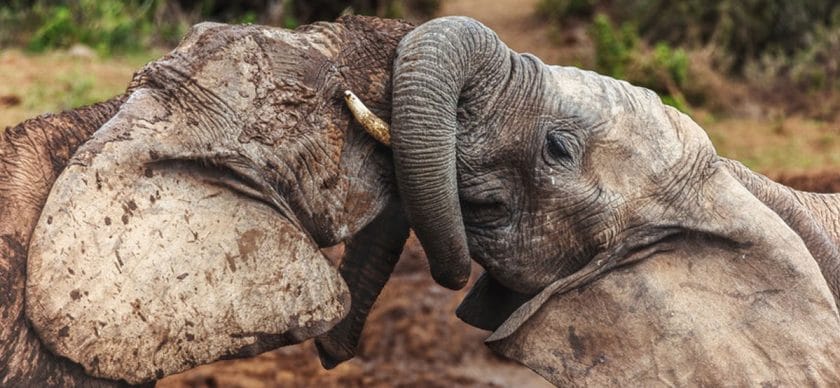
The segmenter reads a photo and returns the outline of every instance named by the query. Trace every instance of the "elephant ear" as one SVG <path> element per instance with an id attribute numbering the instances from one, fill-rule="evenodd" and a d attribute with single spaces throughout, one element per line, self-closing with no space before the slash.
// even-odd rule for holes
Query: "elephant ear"
<path id="1" fill-rule="evenodd" d="M 512 313 L 529 300 L 532 296 L 519 293 L 511 290 L 501 284 L 485 271 L 476 281 L 457 309 L 455 314 L 463 321 L 471 325 L 484 330 L 496 330 Z"/>
<path id="2" fill-rule="evenodd" d="M 139 384 L 218 359 L 252 355 L 322 334 L 342 318 L 349 304 L 349 292 L 339 275 L 289 213 L 283 211 L 282 199 L 260 200 L 232 172 L 188 162 L 166 161 L 179 145 L 172 139 L 185 139 L 189 126 L 147 89 L 140 89 L 80 150 L 55 183 L 30 242 L 26 297 L 26 313 L 43 342 L 55 353 L 82 365 L 90 375 Z"/>
<path id="3" fill-rule="evenodd" d="M 524 364 L 558 386 L 747 385 L 797 386 L 814 385 L 838 385 L 840 378 L 840 318 L 832 296 L 814 260 L 801 240 L 781 219 L 721 172 L 709 180 L 720 183 L 703 191 L 715 197 L 708 208 L 718 215 L 694 226 L 702 233 L 689 233 L 663 246 L 647 259 L 606 270 L 578 285 L 580 279 L 561 279 L 518 308 L 486 341 L 490 349 Z"/>

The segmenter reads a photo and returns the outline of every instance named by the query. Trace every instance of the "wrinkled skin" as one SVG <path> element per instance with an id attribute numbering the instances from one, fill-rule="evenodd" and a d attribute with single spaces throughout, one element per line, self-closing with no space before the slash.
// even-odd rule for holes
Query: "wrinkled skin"
<path id="1" fill-rule="evenodd" d="M 686 117 L 664 106 L 648 91 L 580 70 L 544 66 L 535 58 L 513 53 L 473 20 L 451 19 L 432 22 L 401 43 L 395 68 L 393 140 L 397 178 L 406 211 L 429 254 L 434 278 L 451 289 L 462 286 L 468 276 L 470 254 L 489 270 L 462 305 L 461 317 L 478 326 L 496 330 L 488 344 L 498 352 L 522 362 L 557 384 L 656 382 L 732 383 L 730 370 L 737 370 L 747 382 L 836 382 L 838 312 L 820 269 L 834 288 L 837 234 L 837 199 L 789 191 L 716 156 L 704 133 Z M 28 292 L 40 301 L 26 310 L 30 317 L 85 301 L 80 318 L 97 320 L 102 305 L 134 305 L 110 293 L 91 298 L 83 292 L 110 286 L 56 276 L 91 264 L 126 265 L 147 260 L 141 293 L 180 298 L 189 309 L 203 307 L 187 293 L 173 293 L 167 284 L 188 284 L 206 299 L 249 288 L 244 282 L 215 291 L 196 281 L 195 273 L 157 270 L 171 266 L 162 256 L 196 266 L 219 257 L 177 257 L 178 229 L 167 225 L 187 218 L 207 227 L 229 208 L 259 210 L 241 220 L 268 237 L 236 265 L 241 281 L 270 272 L 247 264 L 289 265 L 289 254 L 274 258 L 270 245 L 297 246 L 300 262 L 317 263 L 315 248 L 346 240 L 348 247 L 340 271 L 350 290 L 353 308 L 337 326 L 318 340 L 323 362 L 328 367 L 352 356 L 365 315 L 392 269 L 407 229 L 394 193 L 388 152 L 361 133 L 341 106 L 340 91 L 350 87 L 383 118 L 389 119 L 388 82 L 393 48 L 410 27 L 381 21 L 352 19 L 300 30 L 308 39 L 286 38 L 280 57 L 249 57 L 248 53 L 272 53 L 271 44 L 242 49 L 267 34 L 259 27 L 199 26 L 174 54 L 140 72 L 131 87 L 132 100 L 111 102 L 53 128 L 30 122 L 4 143 L 2 182 L 20 179 L 0 202 L 26 206 L 27 215 L 3 224 L 3 295 L 11 295 L 4 316 L 2 382 L 28 385 L 115 384 L 85 376 L 81 366 L 48 353 L 23 315 L 23 281 L 28 242 L 38 216 L 42 217 L 31 246 L 50 286 L 30 281 Z M 248 355 L 321 333 L 338 319 L 313 319 L 301 328 L 284 322 L 227 321 L 211 316 L 197 321 L 240 342 L 192 331 L 196 314 L 158 307 L 121 316 L 140 329 L 145 321 L 164 322 L 175 335 L 161 338 L 116 338 L 121 347 L 93 345 L 96 352 L 125 358 L 107 365 L 77 358 L 89 373 L 142 381 L 221 357 Z M 117 228 L 116 234 L 139 239 L 134 228 L 148 228 L 165 241 L 156 255 L 109 246 L 58 246 L 52 241 L 68 231 L 95 236 L 105 226 Z M 66 340 L 93 338 L 97 330 L 61 324 L 56 313 L 35 323 L 42 340 L 54 351 Z M 740 336 L 760 340 L 734 345 L 720 362 L 764 356 L 774 369 L 757 362 L 728 367 L 703 359 L 715 343 Z M 168 202 L 159 198 L 134 204 L 112 195 L 145 191 L 144 180 L 174 191 Z M 130 351 L 151 343 L 161 368 L 136 367 Z M 76 148 L 97 128 L 104 127 L 76 156 L 48 202 L 46 192 Z M 174 208 L 173 217 L 144 226 L 145 212 L 161 200 Z M 232 122 L 218 124 L 219 97 L 237 95 Z M 277 290 L 279 302 L 246 294 L 250 313 L 284 304 L 283 290 Z M 210 279 L 234 279 L 231 263 L 225 257 Z M 50 250 L 76 249 L 72 263 L 56 263 Z M 708 284 L 667 283 L 698 270 Z M 261 80 L 242 76 L 255 66 L 279 71 Z M 208 210 L 185 214 L 205 197 L 223 199 Z M 235 229 L 222 237 L 224 246 L 237 246 L 246 236 Z M 285 80 L 257 98 L 248 85 L 271 85 L 266 80 Z M 671 379 L 660 371 L 683 371 L 686 364 L 705 366 Z M 430 48 L 442 37 L 458 55 Z M 336 279 L 327 268 L 312 273 L 320 281 Z M 692 321 L 679 318 L 699 311 L 712 313 Z M 750 327 L 750 315 L 774 324 Z M 729 310 L 698 310 L 697 305 L 724 306 Z M 650 301 L 644 311 L 630 305 L 640 299 Z M 115 271 L 109 275 L 125 282 L 136 281 Z M 241 333 L 247 323 L 265 331 Z M 440 64 L 458 64 L 459 71 L 441 69 Z M 331 312 L 339 317 L 347 307 L 343 304 Z M 283 175 L 281 165 L 301 174 Z M 691 262 L 705 259 L 711 262 L 695 268 Z M 110 226 L 102 217 L 115 210 Z M 727 322 L 726 331 L 708 323 Z M 54 145 L 55 136 L 73 141 Z M 304 276 L 296 281 L 318 288 Z M 324 295 L 340 299 L 340 289 Z M 188 243 L 201 241 L 189 231 Z M 656 371 L 650 379 L 637 372 Z M 244 116 L 266 121 L 242 122 Z M 207 344 L 199 350 L 186 342 Z M 597 343 L 598 338 L 625 339 Z M 143 299 L 142 309 L 155 304 Z"/>
<path id="2" fill-rule="evenodd" d="M 119 97 L 109 101 L 57 115 L 46 115 L 7 129 L 0 136 L 0 227 L 0 325 L 0 386 L 53 386 L 106 387 L 120 385 L 115 381 L 95 379 L 85 374 L 81 366 L 58 357 L 47 350 L 27 323 L 24 308 L 24 293 L 28 242 L 52 184 L 78 146 L 117 111 L 125 97 Z"/>
<path id="3" fill-rule="evenodd" d="M 390 117 L 390 70 L 397 41 L 413 27 L 398 21 L 351 17 L 303 27 L 293 32 L 260 26 L 197 25 L 174 52 L 138 71 L 124 99 L 60 115 L 72 118 L 52 127 L 33 120 L 7 132 L 5 139 L 0 187 L 4 188 L 3 216 L 3 290 L 12 303 L 4 305 L 2 382 L 17 385 L 56 385 L 115 384 L 82 374 L 133 383 L 148 381 L 217 359 L 248 356 L 322 334 L 323 363 L 352 354 L 367 312 L 390 274 L 409 231 L 395 196 L 390 152 L 363 132 L 343 106 L 342 91 L 352 88 L 380 117 Z M 339 272 L 333 269 L 317 248 L 345 242 L 347 247 Z"/>
<path id="4" fill-rule="evenodd" d="M 838 197 L 797 193 L 759 177 L 736 163 L 719 158 L 704 131 L 686 116 L 665 105 L 651 91 L 587 71 L 543 64 L 536 57 L 511 52 L 488 28 L 469 18 L 437 18 L 415 29 L 401 41 L 395 63 L 391 137 L 398 184 L 409 221 L 428 254 L 434 277 L 444 286 L 460 288 L 468 277 L 470 255 L 487 270 L 458 312 L 470 324 L 496 331 L 487 341 L 498 352 L 522 362 L 556 384 L 711 384 L 766 383 L 786 385 L 840 384 L 840 319 L 838 313 Z M 584 347 L 582 337 L 596 341 Z M 632 303 L 648 303 L 642 311 Z M 602 339 L 627 337 L 624 341 Z"/>

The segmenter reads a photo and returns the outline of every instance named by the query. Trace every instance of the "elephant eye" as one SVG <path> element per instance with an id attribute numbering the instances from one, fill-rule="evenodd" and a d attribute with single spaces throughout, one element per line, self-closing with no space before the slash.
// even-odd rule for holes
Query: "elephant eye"
<path id="1" fill-rule="evenodd" d="M 548 133 L 546 142 L 549 153 L 556 159 L 567 159 L 571 158 L 571 154 L 569 148 L 568 139 L 563 134 L 558 131 L 552 131 Z"/>

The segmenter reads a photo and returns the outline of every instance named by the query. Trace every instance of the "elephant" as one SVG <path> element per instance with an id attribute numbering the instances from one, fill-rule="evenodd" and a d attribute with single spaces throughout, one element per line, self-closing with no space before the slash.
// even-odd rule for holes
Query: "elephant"
<path id="1" fill-rule="evenodd" d="M 663 105 L 655 93 L 595 73 L 543 64 L 538 58 L 509 50 L 490 29 L 467 17 L 440 18 L 415 27 L 398 21 L 346 16 L 335 23 L 318 23 L 292 31 L 260 26 L 196 25 L 173 52 L 138 71 L 124 96 L 88 108 L 29 121 L 6 131 L 0 143 L 0 251 L 3 322 L 0 380 L 5 385 L 111 385 L 145 383 L 212 360 L 245 356 L 315 337 L 325 368 L 352 357 L 366 316 L 393 268 L 411 225 L 427 253 L 432 277 L 444 287 L 464 287 L 474 258 L 486 270 L 459 308 L 458 316 L 473 325 L 494 331 L 486 343 L 497 352 L 525 364 L 555 384 L 687 384 L 836 382 L 840 320 L 836 308 L 837 198 L 791 191 L 717 155 L 704 132 L 688 117 Z M 390 126 L 389 140 L 367 135 L 341 101 L 349 88 Z M 317 249 L 345 241 L 347 250 L 336 272 Z"/>
<path id="2" fill-rule="evenodd" d="M 489 28 L 470 18 L 452 17 L 430 21 L 409 32 L 399 44 L 394 66 L 390 138 L 399 192 L 406 216 L 429 257 L 432 274 L 440 284 L 453 288 L 463 287 L 470 273 L 470 259 L 477 261 L 486 271 L 459 308 L 459 316 L 470 324 L 493 331 L 486 343 L 496 352 L 521 362 L 557 385 L 840 385 L 840 318 L 837 307 L 840 289 L 840 195 L 802 193 L 777 184 L 735 162 L 718 156 L 707 134 L 691 118 L 668 106 L 652 91 L 578 68 L 545 65 L 536 57 L 511 51 Z"/>
<path id="3" fill-rule="evenodd" d="M 322 357 L 328 366 L 331 353 L 354 347 L 369 308 L 390 275 L 410 230 L 396 196 L 390 149 L 376 142 L 354 121 L 342 98 L 345 89 L 355 90 L 380 117 L 390 117 L 390 75 L 396 44 L 413 26 L 402 21 L 349 16 L 332 23 L 314 23 L 292 31 L 265 26 L 204 23 L 194 26 L 174 51 L 138 70 L 124 95 L 93 106 L 30 120 L 5 131 L 0 139 L 0 279 L 2 319 L 0 386 L 104 386 L 147 383 L 186 369 L 220 359 L 243 357 L 318 336 L 323 337 Z M 337 271 L 317 248 L 345 243 L 344 256 Z"/>

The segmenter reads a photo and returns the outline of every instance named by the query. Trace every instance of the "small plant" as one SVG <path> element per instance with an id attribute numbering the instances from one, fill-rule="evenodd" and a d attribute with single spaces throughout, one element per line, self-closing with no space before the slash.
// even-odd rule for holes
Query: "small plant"
<path id="1" fill-rule="evenodd" d="M 625 74 L 625 69 L 630 63 L 633 51 L 636 49 L 639 39 L 634 27 L 629 23 L 625 23 L 620 29 L 616 29 L 613 25 L 608 16 L 601 14 L 597 14 L 594 19 L 590 30 L 595 47 L 595 57 L 596 69 L 600 72 L 619 78 L 623 78 Z"/>
<path id="2" fill-rule="evenodd" d="M 840 89 L 840 22 L 834 27 L 830 28 L 822 26 L 817 27 L 808 44 L 799 50 L 794 57 L 791 72 L 791 77 L 797 84 L 810 90 Z"/>
<path id="3" fill-rule="evenodd" d="M 137 50 L 145 45 L 143 39 L 152 28 L 149 16 L 154 0 L 148 0 L 141 3 L 134 1 L 123 2 L 116 0 L 80 0 L 66 4 L 52 6 L 47 3 L 36 3 L 33 12 L 43 22 L 30 38 L 27 48 L 33 51 L 41 51 L 51 48 L 65 48 L 75 43 L 81 43 L 95 48 L 100 54 L 107 55 L 115 50 L 123 52 Z"/>
<path id="4" fill-rule="evenodd" d="M 620 29 L 616 29 L 607 15 L 600 14 L 595 16 L 591 30 L 591 34 L 595 47 L 595 62 L 597 71 L 614 77 L 624 79 L 632 83 L 649 88 L 660 94 L 663 102 L 684 111 L 689 109 L 688 104 L 681 90 L 689 75 L 688 56 L 683 49 L 674 49 L 666 43 L 660 42 L 651 50 L 642 44 L 634 26 L 625 22 Z"/>

